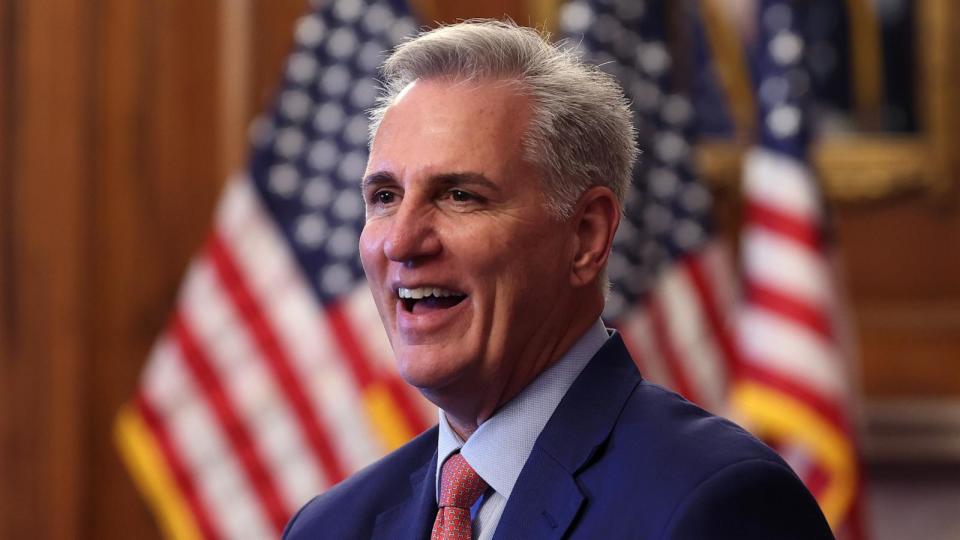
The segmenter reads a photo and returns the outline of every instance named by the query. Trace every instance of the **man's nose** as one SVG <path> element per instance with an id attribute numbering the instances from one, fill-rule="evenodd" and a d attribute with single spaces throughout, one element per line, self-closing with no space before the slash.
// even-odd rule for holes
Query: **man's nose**
<path id="1" fill-rule="evenodd" d="M 388 259 L 398 262 L 407 263 L 415 263 L 436 255 L 440 253 L 442 245 L 436 230 L 432 214 L 430 210 L 411 202 L 404 201 L 392 218 L 389 232 L 384 243 L 384 252 Z"/>

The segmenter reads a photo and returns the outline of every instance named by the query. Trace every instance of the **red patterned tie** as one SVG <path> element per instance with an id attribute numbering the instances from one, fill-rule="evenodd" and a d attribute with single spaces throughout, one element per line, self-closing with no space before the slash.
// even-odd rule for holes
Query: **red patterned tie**
<path id="1" fill-rule="evenodd" d="M 447 460 L 442 469 L 439 508 L 432 532 L 431 540 L 471 540 L 472 535 L 470 509 L 488 487 L 486 482 L 477 474 L 460 453 L 456 453 Z"/>

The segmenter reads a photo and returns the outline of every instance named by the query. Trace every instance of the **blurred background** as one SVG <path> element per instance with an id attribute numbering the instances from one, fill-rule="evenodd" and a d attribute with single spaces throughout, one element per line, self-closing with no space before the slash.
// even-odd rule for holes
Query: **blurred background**
<path id="1" fill-rule="evenodd" d="M 189 515 L 207 496 L 202 485 L 189 490 L 190 463 L 159 480 L 143 464 L 174 453 L 154 433 L 152 446 L 134 444 L 134 431 L 156 428 L 141 404 L 133 418 L 122 413 L 151 393 L 147 361 L 159 365 L 156 343 L 169 330 L 190 261 L 211 249 L 211 224 L 231 217 L 214 217 L 231 174 L 246 170 L 251 146 L 277 140 L 280 116 L 255 118 L 276 105 L 288 113 L 297 101 L 278 99 L 281 82 L 329 68 L 335 49 L 317 66 L 287 56 L 313 46 L 325 29 L 303 17 L 328 3 L 297 0 L 0 0 L 0 538 L 155 538 L 168 535 L 238 536 Z M 863 520 L 870 539 L 960 538 L 960 114 L 960 5 L 950 0 L 810 0 L 802 28 L 813 131 L 808 161 L 822 185 L 830 260 L 838 273 L 837 309 L 848 323 L 843 349 L 850 360 L 846 413 L 863 481 Z M 672 55 L 670 91 L 690 97 L 695 111 L 692 166 L 711 192 L 717 237 L 737 270 L 743 229 L 750 224 L 741 182 L 743 154 L 757 141 L 756 67 L 750 54 L 765 46 L 759 0 L 667 1 L 661 38 Z M 420 1 L 408 7 L 417 25 L 507 15 L 520 23 L 556 30 L 577 29 L 595 37 L 574 39 L 583 48 L 611 41 L 595 28 L 609 17 L 641 18 L 644 2 L 579 2 L 570 10 L 551 0 Z M 346 472 L 402 439 L 430 414 L 373 365 L 352 371 L 384 443 L 341 466 Z M 330 17 L 362 21 L 376 3 L 399 13 L 403 2 L 357 2 L 358 12 L 338 11 Z M 408 431 L 395 429 L 382 404 L 404 404 Z M 329 306 L 335 274 L 318 285 L 319 305 Z M 355 337 L 338 348 L 377 348 Z M 282 193 L 286 177 L 274 175 L 270 189 Z M 345 223 L 345 198 L 330 209 Z M 579 17 L 592 5 L 608 15 Z M 376 329 L 376 317 L 352 314 Z M 300 229 L 308 242 L 315 228 Z"/>

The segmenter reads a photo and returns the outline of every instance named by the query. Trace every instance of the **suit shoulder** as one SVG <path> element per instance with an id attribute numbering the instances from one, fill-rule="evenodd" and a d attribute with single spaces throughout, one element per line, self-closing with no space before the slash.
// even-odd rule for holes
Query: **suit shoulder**
<path id="1" fill-rule="evenodd" d="M 745 460 L 727 466 L 711 475 L 692 490 L 675 509 L 660 538 L 684 538 L 753 539 L 776 538 L 786 540 L 830 540 L 834 536 L 816 501 L 790 469 L 785 465 L 766 460 Z"/>
<path id="2" fill-rule="evenodd" d="M 344 534 L 336 537 L 341 538 L 363 537 L 361 533 L 372 525 L 374 517 L 381 512 L 400 503 L 410 495 L 411 477 L 419 471 L 426 473 L 436 452 L 438 434 L 435 426 L 379 460 L 354 474 L 308 502 L 289 522 L 284 533 L 284 538 L 314 537 L 319 530 L 328 535 L 342 530 Z"/>
<path id="3" fill-rule="evenodd" d="M 710 528 L 732 525 L 734 521 L 723 521 L 727 505 L 737 506 L 740 517 L 756 512 L 766 512 L 798 525 L 798 530 L 818 532 L 809 538 L 822 538 L 824 520 L 810 494 L 785 462 L 771 449 L 734 423 L 709 413 L 670 391 L 644 381 L 636 386 L 621 410 L 609 437 L 595 452 L 580 473 L 581 486 L 592 501 L 592 511 L 585 513 L 581 526 L 584 530 L 605 531 L 608 538 L 622 535 L 625 529 L 653 538 L 795 538 L 788 535 L 748 536 L 726 535 L 710 533 Z M 764 492 L 772 496 L 770 500 L 763 499 Z M 621 516 L 620 521 L 612 519 L 614 515 Z M 629 516 L 624 524 L 622 516 Z"/>
<path id="4" fill-rule="evenodd" d="M 737 462 L 747 460 L 765 460 L 787 467 L 782 459 L 770 448 L 744 429 L 731 421 L 708 412 L 673 392 L 658 385 L 642 380 L 628 401 L 619 419 L 614 434 L 645 448 L 647 452 L 664 459 L 690 466 L 706 475 Z"/>

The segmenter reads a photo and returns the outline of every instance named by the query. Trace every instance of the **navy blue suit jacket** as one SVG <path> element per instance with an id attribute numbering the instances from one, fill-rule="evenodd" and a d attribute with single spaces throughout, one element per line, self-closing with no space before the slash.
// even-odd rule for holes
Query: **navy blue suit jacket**
<path id="1" fill-rule="evenodd" d="M 619 335 L 614 335 L 600 350 L 576 380 L 541 433 L 507 503 L 496 531 L 495 539 L 782 539 L 813 540 L 834 538 L 816 502 L 787 465 L 774 452 L 734 424 L 706 412 L 673 393 L 642 380 Z M 291 539 L 428 539 L 436 513 L 435 490 L 437 435 L 436 426 L 384 458 L 309 502 L 289 523 L 283 537 Z"/>

